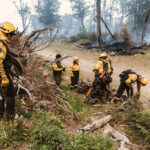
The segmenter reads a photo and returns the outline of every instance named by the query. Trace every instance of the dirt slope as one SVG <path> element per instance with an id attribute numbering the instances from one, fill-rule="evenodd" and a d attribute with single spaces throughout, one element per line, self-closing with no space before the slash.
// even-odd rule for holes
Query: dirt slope
<path id="1" fill-rule="evenodd" d="M 77 49 L 73 46 L 68 46 L 60 44 L 53 44 L 51 47 L 38 53 L 38 54 L 44 56 L 46 59 L 50 60 L 54 60 L 55 58 L 56 53 L 59 53 L 65 56 L 67 55 L 72 56 L 72 57 L 77 56 L 80 58 L 81 74 L 81 78 L 86 80 L 87 79 L 93 80 L 94 73 L 92 71 L 93 66 L 97 63 L 99 54 L 98 52 L 82 51 Z M 131 69 L 140 74 L 149 78 L 150 80 L 150 60 L 148 56 L 115 56 L 109 58 L 113 61 L 112 62 L 114 70 L 112 86 L 116 89 L 118 88 L 119 82 L 119 75 L 122 71 L 127 69 Z M 141 98 L 142 103 L 143 101 L 144 106 L 149 107 L 150 101 L 150 83 L 148 86 L 144 87 L 142 87 Z M 72 58 L 69 58 L 62 61 L 63 65 L 67 68 L 67 72 L 69 72 L 69 66 L 70 66 L 72 62 Z M 69 77 L 66 78 L 69 80 Z"/>

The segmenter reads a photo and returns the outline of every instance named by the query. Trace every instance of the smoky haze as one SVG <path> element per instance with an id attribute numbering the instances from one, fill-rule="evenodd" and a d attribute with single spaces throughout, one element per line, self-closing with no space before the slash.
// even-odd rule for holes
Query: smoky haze
<path id="1" fill-rule="evenodd" d="M 82 12 L 82 13 L 86 11 L 85 16 L 74 14 L 79 10 L 75 10 L 75 5 L 74 0 L 56 0 L 54 5 L 50 6 L 50 8 L 44 7 L 46 0 L 26 0 L 22 1 L 28 6 L 30 10 L 30 14 L 26 20 L 25 26 L 30 23 L 29 28 L 29 32 L 38 28 L 42 28 L 49 25 L 53 25 L 60 24 L 61 28 L 58 36 L 65 37 L 69 37 L 77 34 L 84 31 L 89 32 L 96 32 L 96 0 L 90 1 L 92 0 L 82 0 L 82 1 L 85 4 L 81 6 L 88 6 Z M 149 8 L 150 4 L 149 0 L 145 0 L 144 2 L 138 1 L 135 2 L 126 0 L 101 0 L 101 11 L 102 17 L 107 25 L 111 32 L 116 35 L 120 34 L 120 33 L 123 28 L 127 28 L 133 41 L 140 42 L 145 19 L 147 15 Z M 14 1 L 6 0 L 2 2 L 0 13 L 0 22 L 7 20 L 15 24 L 21 31 L 23 28 L 22 23 L 22 17 L 17 10 L 13 2 Z M 106 28 L 101 21 L 101 29 L 103 37 L 103 40 L 108 40 L 110 36 Z M 150 43 L 149 36 L 150 21 L 149 20 L 146 29 L 144 41 Z M 22 7 L 18 0 L 15 0 L 18 7 Z M 76 0 L 76 4 L 81 2 L 80 0 Z M 39 7 L 41 11 L 37 11 L 36 7 Z M 45 16 L 44 11 L 48 13 Z M 49 0 L 50 3 L 53 0 Z M 80 5 L 76 5 L 77 7 Z"/>

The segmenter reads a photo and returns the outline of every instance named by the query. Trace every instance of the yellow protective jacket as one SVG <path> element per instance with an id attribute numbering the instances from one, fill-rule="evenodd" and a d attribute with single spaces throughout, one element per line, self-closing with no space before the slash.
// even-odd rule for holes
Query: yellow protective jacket
<path id="1" fill-rule="evenodd" d="M 73 63 L 70 67 L 70 75 L 73 76 L 73 71 L 79 71 L 79 75 L 80 73 L 80 68 L 79 64 L 75 64 Z"/>
<path id="2" fill-rule="evenodd" d="M 57 71 L 63 71 L 63 67 L 60 62 L 54 62 L 56 63 L 52 63 L 53 71 L 59 72 Z"/>
<path id="3" fill-rule="evenodd" d="M 107 60 L 102 60 L 98 61 L 98 64 L 97 64 L 99 67 L 99 72 L 98 73 L 100 74 L 105 72 L 106 70 L 107 73 L 111 73 L 112 72 L 110 60 L 106 59 Z M 106 67 L 106 68 L 105 69 L 105 67 Z"/>
<path id="4" fill-rule="evenodd" d="M 134 78 L 135 74 L 128 74 L 128 78 L 129 79 L 125 80 L 126 85 L 129 85 L 127 86 L 132 87 L 132 83 L 135 83 L 136 81 L 137 85 L 137 90 L 140 95 L 141 88 L 141 84 L 138 80 L 138 76 L 136 74 L 137 78 L 136 79 Z"/>
<path id="5" fill-rule="evenodd" d="M 4 35 L 6 34 L 2 34 L 4 33 L 0 31 L 0 40 L 4 42 L 6 44 L 4 45 L 1 41 L 0 44 L 0 75 L 2 78 L 2 86 L 5 87 L 9 85 L 9 80 L 8 80 L 6 75 L 5 72 L 3 64 L 4 59 L 5 59 L 7 54 L 7 50 L 5 46 L 5 45 L 9 46 L 10 41 L 8 40 L 7 36 Z"/>

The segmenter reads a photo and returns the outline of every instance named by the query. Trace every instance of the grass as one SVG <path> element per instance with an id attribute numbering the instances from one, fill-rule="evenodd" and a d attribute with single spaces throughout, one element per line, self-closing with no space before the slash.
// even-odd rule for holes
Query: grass
<path id="1" fill-rule="evenodd" d="M 129 100 L 129 103 L 127 107 L 126 106 L 126 111 L 119 111 L 118 109 L 114 109 L 111 113 L 111 114 L 113 118 L 111 122 L 111 124 L 116 126 L 118 124 L 126 125 L 127 127 L 125 131 L 130 140 L 134 143 L 145 146 L 149 149 L 150 147 L 150 111 L 146 110 L 144 110 L 142 105 L 137 96 L 136 96 Z"/>
<path id="2" fill-rule="evenodd" d="M 69 87 L 71 86 L 68 84 L 64 84 L 63 83 L 62 88 L 64 92 L 64 98 L 68 100 L 69 103 L 72 107 L 74 111 L 80 114 L 80 113 L 84 114 L 88 113 L 92 113 L 90 112 L 92 111 L 90 106 L 84 103 L 83 99 L 83 95 L 80 95 L 75 92 L 69 90 L 71 89 Z"/>

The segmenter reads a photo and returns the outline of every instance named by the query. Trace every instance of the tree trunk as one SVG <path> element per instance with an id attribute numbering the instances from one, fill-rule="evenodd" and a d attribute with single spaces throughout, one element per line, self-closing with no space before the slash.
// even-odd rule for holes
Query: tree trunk
<path id="1" fill-rule="evenodd" d="M 85 34 L 86 30 L 84 25 L 84 21 L 83 18 L 81 19 L 82 25 L 82 30 Z"/>
<path id="2" fill-rule="evenodd" d="M 101 21 L 100 23 L 101 19 L 101 0 L 97 0 L 97 5 L 96 3 L 97 9 L 97 38 L 98 46 L 100 46 L 101 40 Z"/>
<path id="3" fill-rule="evenodd" d="M 25 23 L 26 25 L 25 20 L 23 15 L 21 16 L 22 20 L 22 26 L 24 30 L 26 26 Z"/>
<path id="4" fill-rule="evenodd" d="M 145 20 L 143 29 L 142 34 L 141 41 L 141 45 L 143 45 L 145 34 L 146 29 L 148 21 L 150 14 L 150 9 L 148 12 Z"/>
<path id="5" fill-rule="evenodd" d="M 101 16 L 101 19 L 105 26 L 108 31 L 114 40 L 117 41 L 116 37 L 112 34 L 107 25 Z"/>

